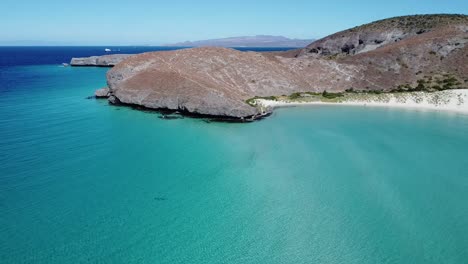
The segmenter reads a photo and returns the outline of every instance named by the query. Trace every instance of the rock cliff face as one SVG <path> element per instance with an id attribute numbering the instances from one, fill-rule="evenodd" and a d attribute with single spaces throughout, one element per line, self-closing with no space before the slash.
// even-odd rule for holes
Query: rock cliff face
<path id="1" fill-rule="evenodd" d="M 245 103 L 245 100 L 256 94 L 265 95 L 272 93 L 290 92 L 300 88 L 303 84 L 300 79 L 294 80 L 287 66 L 272 58 L 263 55 L 259 53 L 244 52 L 223 48 L 198 48 L 174 51 L 146 53 L 134 56 L 117 65 L 107 73 L 108 85 L 113 95 L 123 103 L 140 105 L 150 108 L 164 108 L 206 115 L 240 118 L 248 118 L 261 114 L 260 110 Z"/>
<path id="2" fill-rule="evenodd" d="M 415 16 L 396 17 L 378 21 L 368 24 L 339 32 L 319 40 L 311 44 L 302 50 L 301 55 L 318 55 L 335 57 L 341 55 L 351 55 L 363 53 L 419 35 L 440 29 L 441 27 L 459 24 L 468 24 L 468 16 L 462 15 L 417 15 Z"/>
<path id="3" fill-rule="evenodd" d="M 223 48 L 199 48 L 173 51 L 145 53 L 127 58 L 110 70 L 107 75 L 110 94 L 110 101 L 142 106 L 155 109 L 170 109 L 195 114 L 243 119 L 255 119 L 270 110 L 252 107 L 244 101 L 250 98 L 260 96 L 288 95 L 297 92 L 343 91 L 349 89 L 386 91 L 400 87 L 413 87 L 417 85 L 439 85 L 432 82 L 432 76 L 438 75 L 449 76 L 451 88 L 468 88 L 468 16 L 456 16 L 436 15 L 395 18 L 381 21 L 332 35 L 313 43 L 305 49 L 281 53 L 266 53 L 244 52 Z"/>
<path id="4" fill-rule="evenodd" d="M 114 66 L 125 59 L 131 56 L 133 56 L 129 54 L 112 54 L 114 55 L 95 56 L 83 58 L 72 58 L 71 62 L 70 63 L 71 66 L 85 66 L 106 67 L 112 67 Z"/>

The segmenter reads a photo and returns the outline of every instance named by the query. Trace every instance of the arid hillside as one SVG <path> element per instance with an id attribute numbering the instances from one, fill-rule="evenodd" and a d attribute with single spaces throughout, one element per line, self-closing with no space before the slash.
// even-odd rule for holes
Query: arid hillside
<path id="1" fill-rule="evenodd" d="M 237 118 L 255 118 L 263 114 L 264 109 L 257 109 L 245 103 L 247 99 L 258 96 L 263 97 L 285 95 L 300 92 L 389 91 L 436 91 L 468 87 L 468 17 L 464 15 L 426 15 L 394 18 L 379 21 L 337 33 L 317 41 L 303 49 L 286 52 L 263 53 L 251 52 L 242 52 L 225 48 L 200 48 L 163 52 L 146 53 L 128 57 L 114 67 L 108 74 L 111 101 L 157 109 L 169 109 L 196 114 Z"/>

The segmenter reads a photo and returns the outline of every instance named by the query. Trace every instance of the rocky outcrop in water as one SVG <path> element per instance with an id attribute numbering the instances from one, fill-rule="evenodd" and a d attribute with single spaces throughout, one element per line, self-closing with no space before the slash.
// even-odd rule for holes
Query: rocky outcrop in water
<path id="1" fill-rule="evenodd" d="M 133 55 L 129 54 L 114 54 L 112 55 L 96 56 L 81 58 L 72 58 L 72 59 L 70 63 L 71 66 L 82 66 L 103 67 L 112 67 L 129 57 Z"/>
<path id="2" fill-rule="evenodd" d="M 110 95 L 110 89 L 106 87 L 99 89 L 95 91 L 95 97 L 98 98 L 108 98 Z"/>
<path id="3" fill-rule="evenodd" d="M 402 17 L 377 22 L 330 36 L 315 42 L 305 49 L 281 53 L 242 52 L 225 48 L 200 48 L 172 51 L 144 53 L 126 58 L 107 73 L 110 103 L 120 103 L 140 106 L 153 109 L 168 109 L 197 115 L 218 116 L 242 120 L 259 118 L 271 110 L 253 107 L 245 102 L 250 98 L 292 94 L 298 92 L 339 92 L 347 90 L 369 90 L 388 91 L 396 89 L 407 90 L 468 88 L 468 16 L 447 16 Z M 388 25 L 401 25 L 392 27 Z"/>

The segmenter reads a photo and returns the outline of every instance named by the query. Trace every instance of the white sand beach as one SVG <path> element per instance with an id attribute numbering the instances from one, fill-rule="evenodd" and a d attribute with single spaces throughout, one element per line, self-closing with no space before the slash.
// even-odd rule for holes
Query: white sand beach
<path id="1" fill-rule="evenodd" d="M 468 114 L 468 89 L 458 89 L 454 90 L 449 90 L 434 92 L 419 92 L 370 94 L 355 94 L 338 99 L 336 102 L 297 100 L 278 100 L 256 99 L 256 103 L 261 106 L 275 108 L 291 106 L 314 105 L 346 105 L 380 107 L 391 107 L 408 108 L 456 112 Z"/>

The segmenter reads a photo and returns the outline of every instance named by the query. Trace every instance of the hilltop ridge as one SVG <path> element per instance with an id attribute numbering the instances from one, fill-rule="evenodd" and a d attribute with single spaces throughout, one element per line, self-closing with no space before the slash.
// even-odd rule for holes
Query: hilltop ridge
<path id="1" fill-rule="evenodd" d="M 432 31 L 438 28 L 456 25 L 468 25 L 468 15 L 434 14 L 436 15 L 421 15 L 405 16 L 389 18 L 373 22 L 335 33 L 319 40 L 315 41 L 300 51 L 299 56 L 311 55 L 332 56 L 341 56 L 357 54 L 374 50 L 383 46 L 401 41 L 408 38 Z"/>

